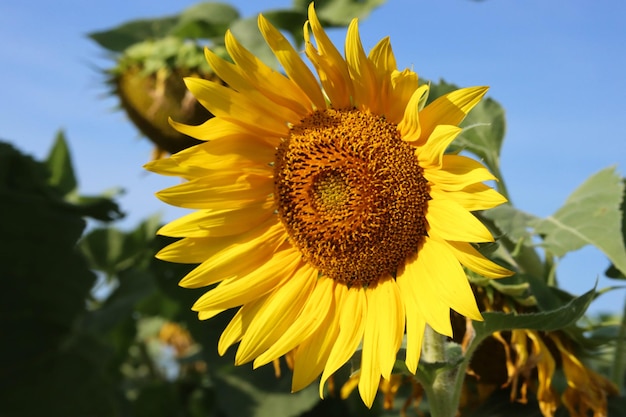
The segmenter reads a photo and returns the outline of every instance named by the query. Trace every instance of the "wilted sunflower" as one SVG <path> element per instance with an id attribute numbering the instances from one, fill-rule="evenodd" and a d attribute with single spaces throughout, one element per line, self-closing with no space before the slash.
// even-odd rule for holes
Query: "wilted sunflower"
<path id="1" fill-rule="evenodd" d="M 425 324 L 443 334 L 451 336 L 450 309 L 476 320 L 482 320 L 462 265 L 487 277 L 504 277 L 510 272 L 486 259 L 469 243 L 494 241 L 489 231 L 469 212 L 491 208 L 504 202 L 504 198 L 482 182 L 496 179 L 479 163 L 464 156 L 443 154 L 462 129 L 457 126 L 486 92 L 486 87 L 465 88 L 449 93 L 424 108 L 429 86 L 418 86 L 418 75 L 407 69 L 398 72 L 388 37 L 382 40 L 366 56 L 360 40 L 356 19 L 349 25 L 343 58 L 327 37 L 311 5 L 304 31 L 306 54 L 320 78 L 316 78 L 284 36 L 261 15 L 258 21 L 260 30 L 282 66 L 286 76 L 269 68 L 227 33 L 226 46 L 234 65 L 207 50 L 206 57 L 215 72 L 227 85 L 195 78 L 185 79 L 190 92 L 216 117 L 199 126 L 172 123 L 179 131 L 207 142 L 147 165 L 160 174 L 180 176 L 188 181 L 157 193 L 162 200 L 173 205 L 199 210 L 161 228 L 160 234 L 183 238 L 159 252 L 161 260 L 201 264 L 181 280 L 180 286 L 195 288 L 217 284 L 192 306 L 202 320 L 234 307 L 240 308 L 219 339 L 220 355 L 237 342 L 236 364 L 253 361 L 256 368 L 293 351 L 294 364 L 293 391 L 304 388 L 322 374 L 320 387 L 361 348 L 359 391 L 365 403 L 371 407 L 381 378 L 389 378 L 406 330 L 406 363 L 411 373 L 417 370 Z"/>

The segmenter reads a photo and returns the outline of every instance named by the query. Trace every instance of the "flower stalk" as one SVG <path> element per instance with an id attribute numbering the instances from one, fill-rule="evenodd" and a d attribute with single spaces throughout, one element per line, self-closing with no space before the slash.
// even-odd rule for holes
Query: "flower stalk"
<path id="1" fill-rule="evenodd" d="M 421 383 L 426 393 L 430 411 L 431 417 L 453 417 L 457 414 L 463 377 L 465 372 L 461 372 L 466 366 L 466 361 L 459 360 L 458 355 L 451 354 L 453 350 L 451 344 L 446 340 L 446 336 L 440 334 L 427 325 L 425 329 L 422 353 L 422 361 L 430 371 L 425 371 L 423 366 L 419 368 L 416 376 Z"/>

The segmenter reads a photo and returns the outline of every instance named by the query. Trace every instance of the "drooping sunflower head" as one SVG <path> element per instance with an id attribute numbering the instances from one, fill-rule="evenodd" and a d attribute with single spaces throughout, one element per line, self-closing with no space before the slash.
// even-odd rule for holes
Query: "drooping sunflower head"
<path id="1" fill-rule="evenodd" d="M 208 64 L 225 84 L 193 78 L 185 80 L 189 90 L 215 117 L 196 127 L 172 122 L 179 131 L 206 142 L 149 165 L 148 169 L 188 180 L 157 194 L 166 203 L 199 210 L 160 229 L 161 234 L 183 238 L 159 252 L 161 260 L 200 264 L 180 282 L 183 287 L 200 287 L 218 283 L 192 306 L 204 320 L 230 308 L 240 308 L 218 342 L 220 354 L 239 341 L 235 362 L 262 366 L 291 351 L 294 363 L 293 390 L 299 390 L 322 374 L 320 386 L 361 347 L 360 393 L 367 406 L 372 404 L 381 376 L 388 380 L 402 341 L 406 337 L 406 364 L 413 373 L 418 366 L 424 325 L 451 336 L 450 309 L 476 320 L 482 319 L 462 266 L 493 279 L 510 273 L 482 256 L 471 243 L 493 241 L 492 235 L 470 211 L 492 208 L 506 200 L 482 182 L 496 179 L 479 163 L 464 156 L 443 153 L 461 131 L 458 124 L 487 91 L 485 87 L 466 88 L 447 94 L 425 106 L 429 86 L 419 86 L 417 74 L 409 70 L 398 71 L 389 40 L 384 38 L 366 55 L 360 40 L 356 19 L 348 28 L 344 58 L 326 36 L 312 6 L 304 29 L 305 53 L 317 73 L 317 78 L 279 31 L 260 15 L 259 28 L 284 70 L 284 74 L 270 69 L 227 33 L 226 46 L 233 64 L 207 51 Z"/>

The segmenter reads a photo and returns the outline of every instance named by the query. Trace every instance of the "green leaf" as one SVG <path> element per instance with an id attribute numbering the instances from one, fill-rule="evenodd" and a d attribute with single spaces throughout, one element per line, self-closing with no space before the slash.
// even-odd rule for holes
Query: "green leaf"
<path id="1" fill-rule="evenodd" d="M 596 294 L 595 288 L 579 297 L 575 298 L 565 305 L 554 310 L 536 313 L 520 314 L 496 312 L 487 312 L 483 313 L 484 322 L 472 322 L 477 335 L 476 339 L 481 339 L 497 331 L 517 329 L 529 329 L 543 331 L 553 331 L 563 329 L 576 323 L 583 315 Z"/>
<path id="2" fill-rule="evenodd" d="M 97 42 L 100 46 L 113 52 L 120 53 L 132 45 L 147 40 L 160 38 L 165 36 L 175 27 L 178 22 L 178 16 L 167 17 L 154 19 L 144 19 L 128 22 L 109 30 L 88 33 L 88 37 Z"/>
<path id="3" fill-rule="evenodd" d="M 49 153 L 46 162 L 51 175 L 48 181 L 52 186 L 57 188 L 63 196 L 67 196 L 76 192 L 77 188 L 77 182 L 72 164 L 70 152 L 63 131 L 59 131 L 56 136 L 54 144 Z"/>
<path id="4" fill-rule="evenodd" d="M 90 263 L 90 267 L 96 270 L 103 271 L 109 276 L 113 276 L 117 271 L 121 269 L 120 264 L 127 255 L 123 252 L 125 236 L 122 232 L 114 228 L 98 228 L 90 231 L 80 242 L 80 247 Z"/>
<path id="5" fill-rule="evenodd" d="M 521 242 L 527 245 L 532 245 L 532 235 L 529 231 L 529 227 L 539 219 L 532 215 L 517 209 L 513 206 L 509 204 L 504 204 L 486 211 L 481 215 L 493 221 L 497 228 L 509 238 L 512 242 Z"/>
<path id="6" fill-rule="evenodd" d="M 289 373 L 278 378 L 274 374 L 273 366 L 266 366 L 253 370 L 248 366 L 226 369 L 214 376 L 218 382 L 215 387 L 216 393 L 217 407 L 224 416 L 233 417 L 245 416 L 252 417 L 294 417 L 299 416 L 313 407 L 319 400 L 319 394 L 316 384 L 311 384 L 302 390 L 291 394 L 291 377 Z"/>
<path id="7" fill-rule="evenodd" d="M 160 216 L 154 215 L 140 223 L 134 231 L 124 232 L 114 228 L 102 228 L 94 229 L 84 236 L 80 243 L 80 247 L 89 261 L 92 268 L 104 272 L 108 275 L 112 276 L 127 268 L 149 262 L 154 254 L 152 244 L 160 223 Z"/>
<path id="8" fill-rule="evenodd" d="M 224 36 L 226 31 L 233 22 L 240 17 L 238 10 L 228 4 L 222 3 L 204 2 L 192 6 L 186 9 L 180 14 L 178 22 L 169 32 L 169 35 L 192 39 L 209 39 L 216 38 L 223 41 Z"/>
<path id="9" fill-rule="evenodd" d="M 621 231 L 622 223 L 622 214 L 619 210 L 624 189 L 624 184 L 614 168 L 606 168 L 591 177 L 572 193 L 563 206 L 554 215 L 534 222 L 534 232 L 543 236 L 542 246 L 557 256 L 562 256 L 571 251 L 576 250 L 588 244 L 594 245 L 604 253 L 622 273 L 626 273 L 626 249 Z"/>
<path id="10" fill-rule="evenodd" d="M 315 6 L 316 12 L 320 20 L 324 26 L 347 26 L 354 17 L 362 19 L 368 16 L 370 12 L 379 6 L 385 3 L 385 0 L 315 0 Z M 309 0 L 294 0 L 294 9 L 306 11 L 310 2 Z"/>

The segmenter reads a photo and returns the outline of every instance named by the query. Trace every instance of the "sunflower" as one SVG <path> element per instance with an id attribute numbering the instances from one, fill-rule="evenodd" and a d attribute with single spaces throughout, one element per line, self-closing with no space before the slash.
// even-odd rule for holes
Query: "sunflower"
<path id="1" fill-rule="evenodd" d="M 239 308 L 217 343 L 220 355 L 237 342 L 236 364 L 251 362 L 257 368 L 291 352 L 293 356 L 293 391 L 302 389 L 321 375 L 320 396 L 327 379 L 361 349 L 358 388 L 365 405 L 372 405 L 381 377 L 389 380 L 399 350 L 406 336 L 406 364 L 411 373 L 417 370 L 425 324 L 442 334 L 451 336 L 450 309 L 477 321 L 482 319 L 463 267 L 494 279 L 511 273 L 483 257 L 470 242 L 493 242 L 491 233 L 470 211 L 490 209 L 506 199 L 482 182 L 496 179 L 482 164 L 464 156 L 443 153 L 462 129 L 457 126 L 486 93 L 487 87 L 464 88 L 450 93 L 425 106 L 429 85 L 419 85 L 416 73 L 407 69 L 398 71 L 388 37 L 382 40 L 366 55 L 359 36 L 357 19 L 352 21 L 347 32 L 344 59 L 326 35 L 311 4 L 304 30 L 305 54 L 318 74 L 317 78 L 284 36 L 261 15 L 257 18 L 260 31 L 283 68 L 284 74 L 270 69 L 227 32 L 225 41 L 232 63 L 206 49 L 207 61 L 224 84 L 195 78 L 185 79 L 188 89 L 215 117 L 196 127 L 172 122 L 176 130 L 206 142 L 146 166 L 157 173 L 182 177 L 187 181 L 157 193 L 165 203 L 198 210 L 161 228 L 159 234 L 181 238 L 157 254 L 161 260 L 200 264 L 179 283 L 190 288 L 213 286 L 192 306 L 201 319 L 208 319 L 228 309 Z"/>

